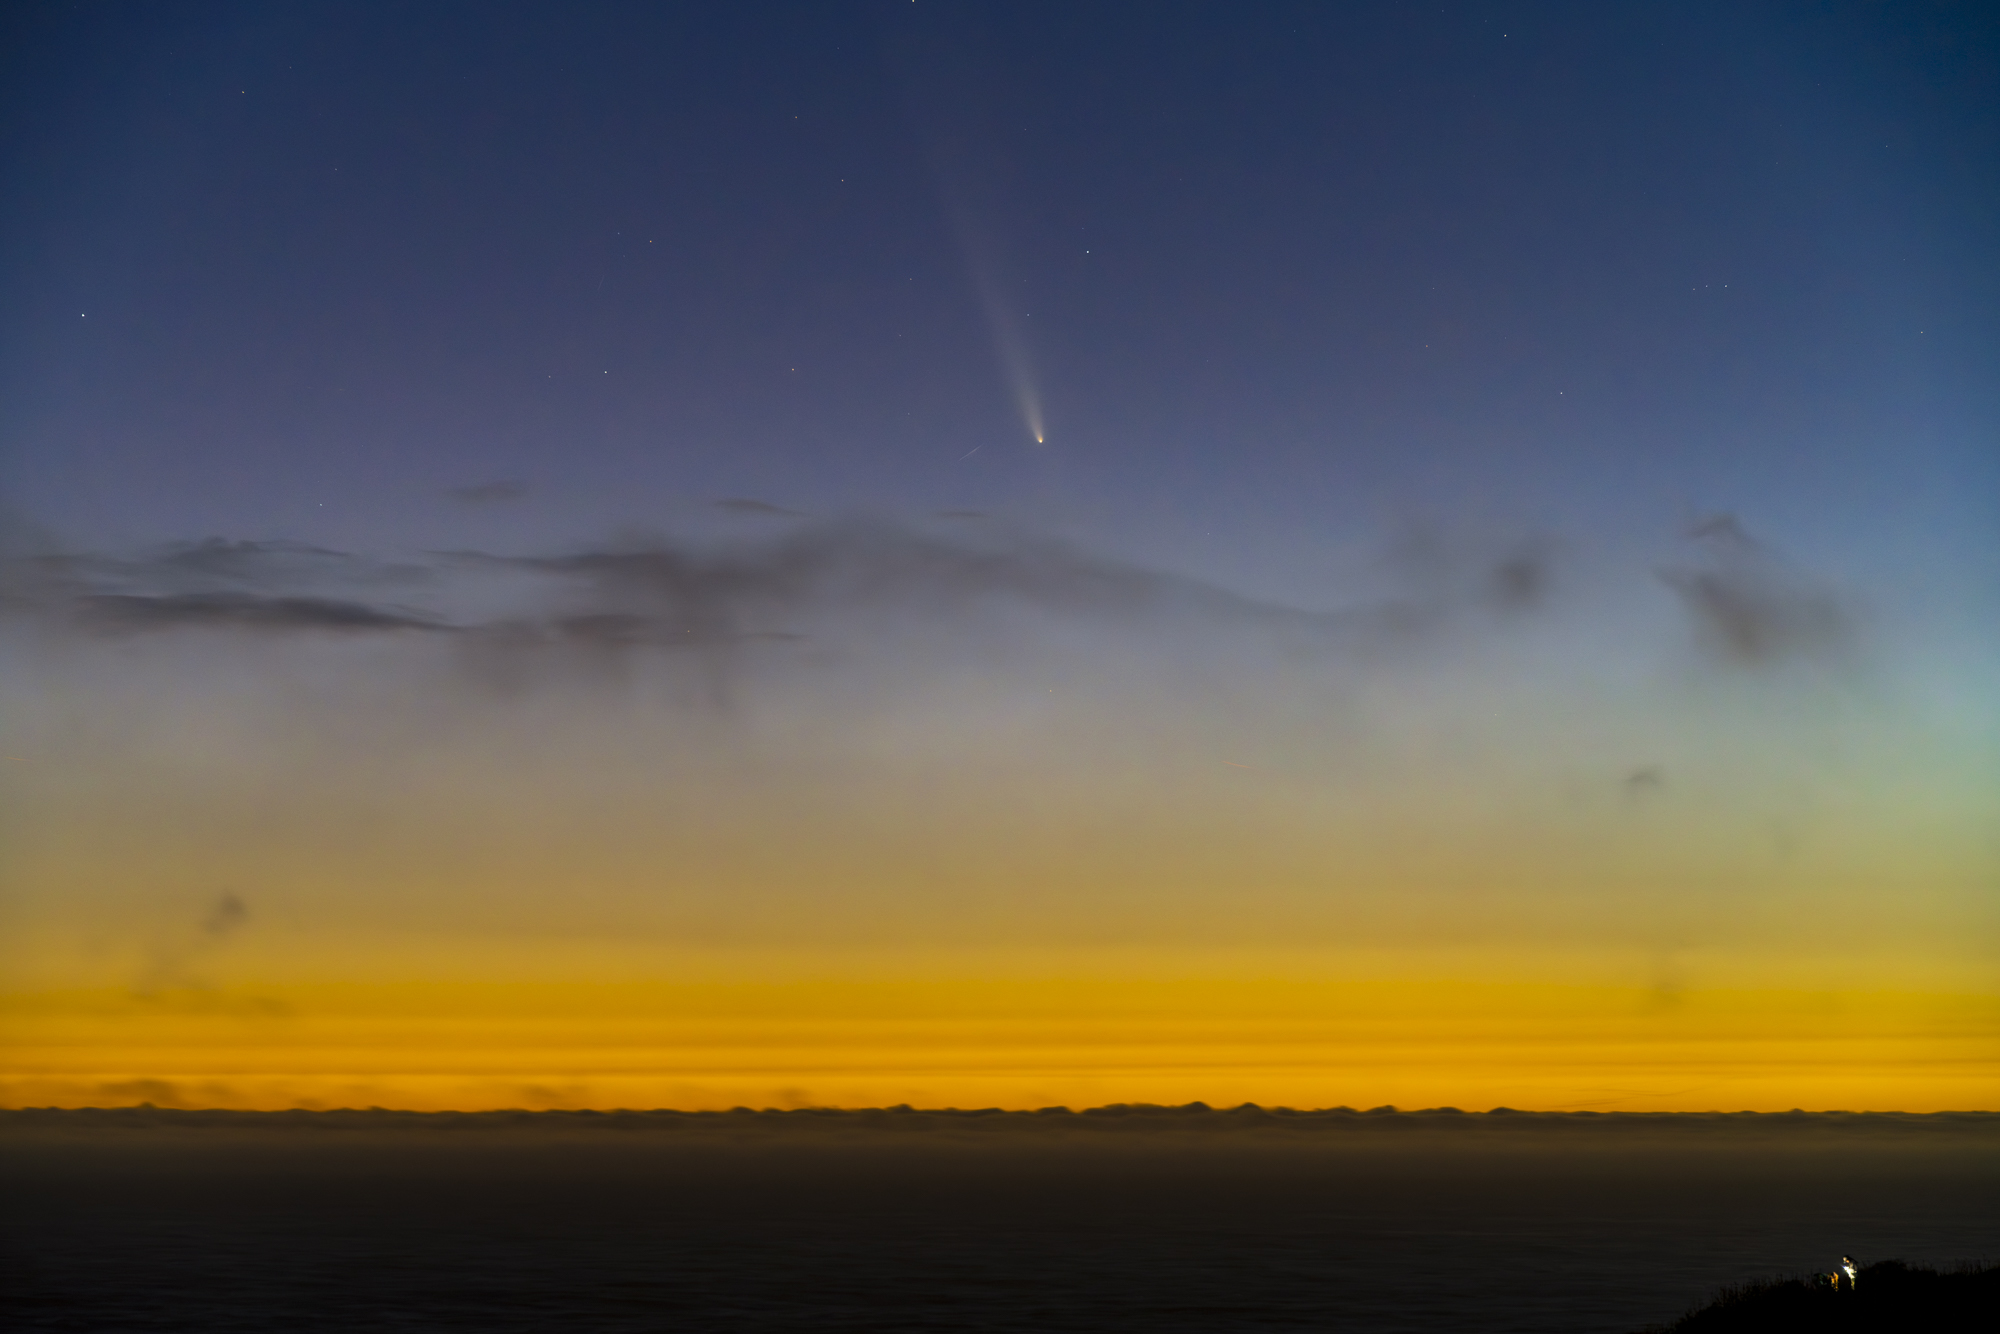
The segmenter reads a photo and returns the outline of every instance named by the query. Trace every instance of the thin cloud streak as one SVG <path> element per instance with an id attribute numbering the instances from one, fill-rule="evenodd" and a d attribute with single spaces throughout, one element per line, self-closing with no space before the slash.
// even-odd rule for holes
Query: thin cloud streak
<path id="1" fill-rule="evenodd" d="M 187 627 L 268 632 L 307 631 L 442 631 L 452 628 L 420 613 L 341 600 L 312 597 L 266 597 L 242 593 L 222 592 L 155 596 L 120 594 L 87 595 L 77 600 L 80 611 L 90 624 L 112 630 L 145 631 Z"/>

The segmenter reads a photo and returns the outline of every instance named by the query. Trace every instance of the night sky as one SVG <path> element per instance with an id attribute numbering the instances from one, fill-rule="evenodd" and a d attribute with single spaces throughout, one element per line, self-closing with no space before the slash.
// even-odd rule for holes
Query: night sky
<path id="1" fill-rule="evenodd" d="M 1973 5 L 881 4 L 13 6 L 0 41 L 0 463 L 6 568 L 0 658 L 5 1104 L 295 1106 L 1085 1105 L 1116 1101 L 1574 1108 L 1993 1107 L 2000 1071 L 2000 24 Z"/>

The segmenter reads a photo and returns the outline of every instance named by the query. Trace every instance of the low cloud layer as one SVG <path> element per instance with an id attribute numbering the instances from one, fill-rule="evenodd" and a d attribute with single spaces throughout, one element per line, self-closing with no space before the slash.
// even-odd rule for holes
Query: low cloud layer
<path id="1" fill-rule="evenodd" d="M 423 563 L 392 564 L 294 543 L 211 540 L 172 546 L 142 557 L 24 555 L 11 561 L 7 582 L 14 615 L 59 622 L 86 633 L 135 633 L 181 629 L 257 633 L 430 634 L 463 636 L 487 657 L 568 643 L 618 651 L 793 640 L 833 633 L 854 622 L 909 622 L 942 634 L 968 616 L 1024 611 L 1091 624 L 1173 624 L 1264 636 L 1290 647 L 1365 648 L 1409 641 L 1468 618 L 1522 615 L 1543 605 L 1552 581 L 1552 547 L 1538 539 L 1474 550 L 1426 539 L 1391 554 L 1397 594 L 1326 611 L 1253 598 L 1199 579 L 1100 556 L 1065 542 L 1012 530 L 938 531 L 883 521 L 816 521 L 760 541 L 717 546 L 658 540 L 543 555 L 437 554 Z M 761 502 L 722 502 L 744 513 L 800 517 Z"/>
<path id="2" fill-rule="evenodd" d="M 1286 1107 L 1118 1104 L 1076 1110 L 1055 1106 L 1035 1111 L 890 1108 L 806 1108 L 689 1112 L 673 1110 L 417 1112 L 378 1109 L 264 1112 L 213 1109 L 220 1089 L 212 1084 L 188 1089 L 162 1079 L 104 1085 L 104 1108 L 0 1110 L 0 1123 L 17 1135 L 158 1132 L 256 1133 L 321 1141 L 327 1136 L 440 1137 L 470 1143 L 493 1139 L 497 1147 L 540 1138 L 555 1142 L 608 1135 L 627 1145 L 695 1142 L 707 1149 L 822 1142 L 892 1147 L 1157 1141 L 1181 1150 L 1198 1143 L 1362 1148 L 1373 1154 L 1394 1147 L 1433 1152 L 1448 1144 L 1491 1148 L 1544 1146 L 1553 1151 L 1624 1147 L 1689 1150 L 1862 1147 L 1992 1151 L 2000 1141 L 2000 1112 L 1559 1112 L 1380 1107 L 1297 1110 Z"/>

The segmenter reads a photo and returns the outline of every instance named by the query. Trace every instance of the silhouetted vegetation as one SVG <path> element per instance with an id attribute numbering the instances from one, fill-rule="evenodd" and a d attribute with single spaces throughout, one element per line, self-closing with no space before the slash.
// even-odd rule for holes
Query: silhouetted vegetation
<path id="1" fill-rule="evenodd" d="M 1712 1303 L 1648 1334 L 1733 1334 L 1740 1330 L 1761 1334 L 1876 1332 L 1934 1331 L 1938 1334 L 1992 1329 L 2000 1294 L 2000 1266 L 1970 1266 L 1946 1272 L 1887 1260 L 1864 1268 L 1853 1288 L 1831 1286 L 1823 1275 L 1775 1280 L 1724 1288 Z"/>

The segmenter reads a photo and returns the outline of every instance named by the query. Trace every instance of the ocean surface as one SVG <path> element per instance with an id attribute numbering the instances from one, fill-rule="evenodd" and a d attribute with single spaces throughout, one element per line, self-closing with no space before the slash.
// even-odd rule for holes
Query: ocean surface
<path id="1" fill-rule="evenodd" d="M 1617 1128 L 1545 1118 L 1377 1118 L 1321 1127 L 1243 1126 L 1224 1113 L 1166 1114 L 1089 1134 L 1030 1120 L 910 1115 L 892 1123 L 765 1112 L 663 1123 L 525 1116 L 506 1121 L 336 1114 L 317 1119 L 0 1112 L 3 1327 L 23 1331 L 1089 1331 L 1622 1332 L 1666 1322 L 1730 1282 L 1831 1266 L 1841 1254 L 1933 1264 L 2000 1258 L 2000 1117 L 1855 1128 L 1763 1118 L 1704 1128 L 1671 1117 Z"/>

